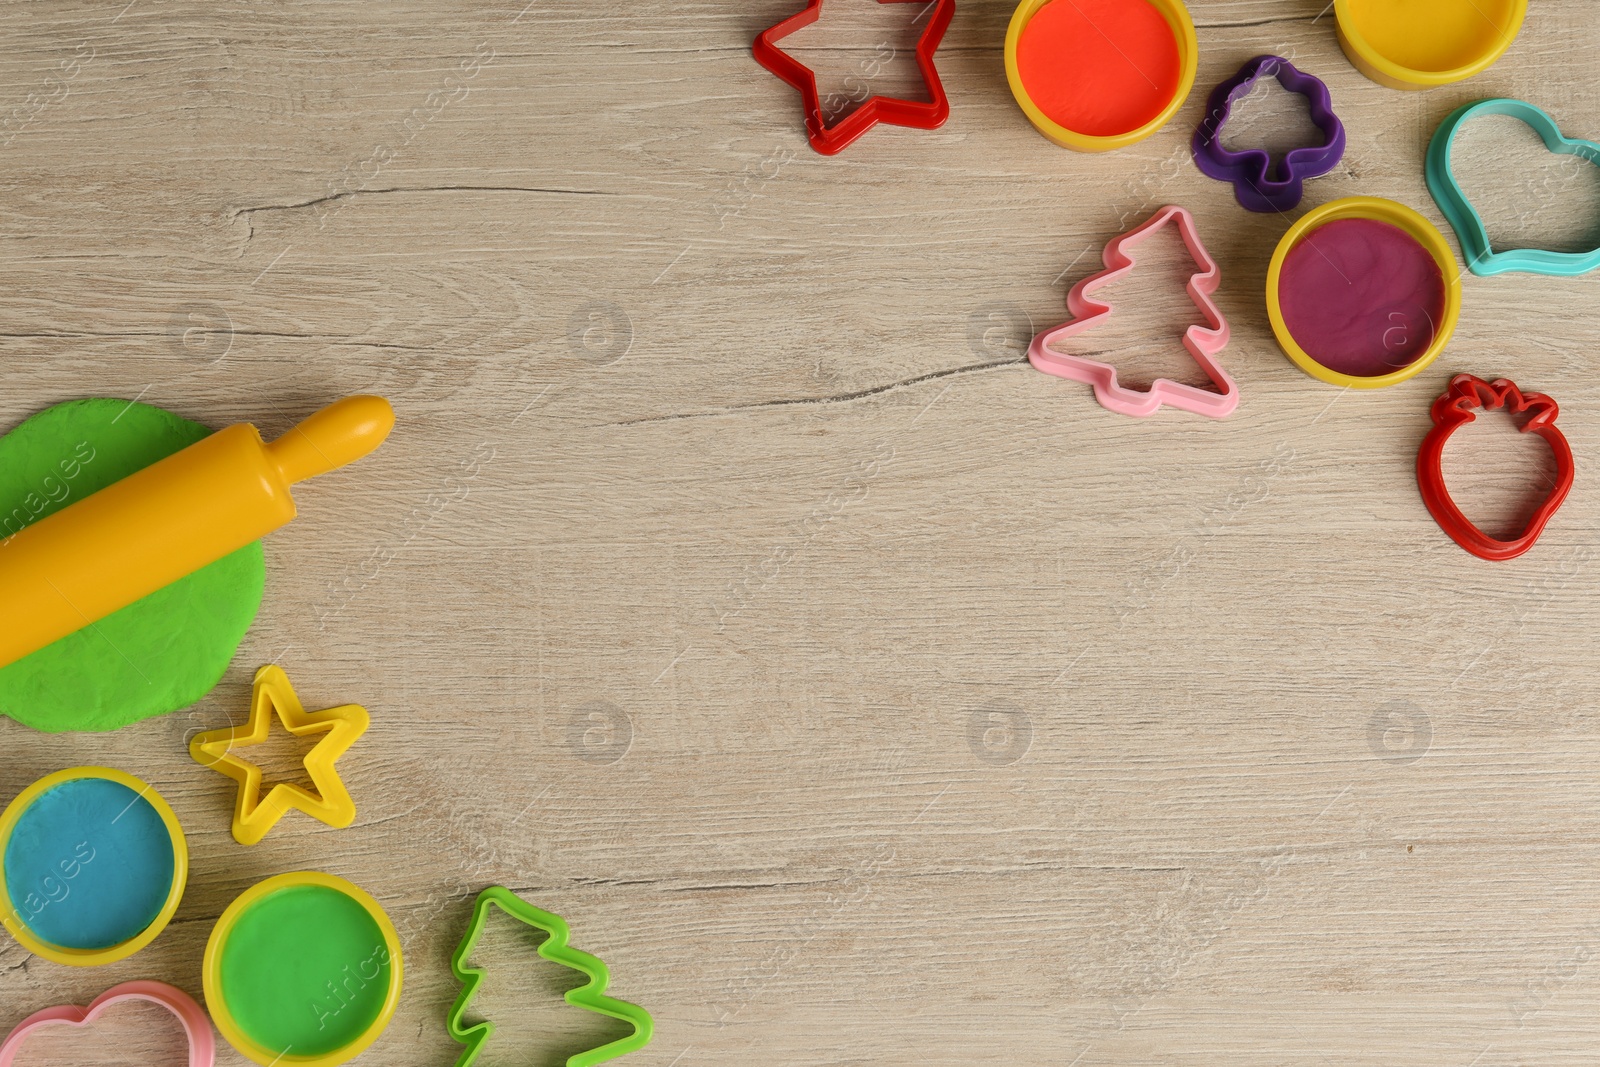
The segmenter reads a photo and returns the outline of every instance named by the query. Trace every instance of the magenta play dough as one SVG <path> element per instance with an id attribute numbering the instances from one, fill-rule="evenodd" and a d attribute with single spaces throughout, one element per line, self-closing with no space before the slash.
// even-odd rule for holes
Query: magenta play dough
<path id="1" fill-rule="evenodd" d="M 1279 303 L 1287 330 L 1303 350 L 1325 368 L 1354 377 L 1379 377 L 1408 366 L 1429 351 L 1446 312 L 1445 280 L 1437 261 L 1425 246 L 1397 226 L 1369 219 L 1349 218 L 1332 221 L 1309 233 L 1284 259 L 1279 282 Z"/>

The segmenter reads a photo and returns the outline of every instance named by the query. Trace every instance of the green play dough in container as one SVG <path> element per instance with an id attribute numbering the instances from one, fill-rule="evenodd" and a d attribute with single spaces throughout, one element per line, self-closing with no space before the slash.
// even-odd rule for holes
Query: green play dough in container
<path id="1" fill-rule="evenodd" d="M 250 905 L 234 924 L 221 949 L 219 983 L 225 1005 L 237 1026 L 260 1046 L 273 1051 L 289 1050 L 296 1057 L 325 1055 L 358 1040 L 375 1022 L 383 1009 L 393 976 L 384 932 L 362 904 L 336 889 L 313 884 L 278 889 Z"/>
<path id="2" fill-rule="evenodd" d="M 45 732 L 110 730 L 191 705 L 216 686 L 258 611 L 264 589 L 264 555 L 258 541 L 0 670 L 0 714 Z M 155 407 L 113 399 L 89 399 L 60 404 L 31 417 L 0 440 L 0 539 L 210 435 L 210 429 Z"/>

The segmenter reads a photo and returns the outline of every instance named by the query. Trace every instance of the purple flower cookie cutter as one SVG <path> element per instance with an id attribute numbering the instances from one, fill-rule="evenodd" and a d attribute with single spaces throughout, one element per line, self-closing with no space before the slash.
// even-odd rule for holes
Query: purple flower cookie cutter
<path id="1" fill-rule="evenodd" d="M 1247 62 L 1236 75 L 1219 85 L 1212 93 L 1206 116 L 1196 130 L 1192 149 L 1198 168 L 1209 177 L 1234 184 L 1239 204 L 1254 212 L 1285 212 L 1297 206 L 1303 197 L 1303 181 L 1329 173 L 1338 165 L 1346 149 L 1346 136 L 1343 124 L 1334 113 L 1330 94 L 1325 82 L 1301 71 L 1280 56 L 1262 55 Z M 1235 101 L 1246 95 L 1261 77 L 1275 77 L 1286 90 L 1305 96 L 1309 102 L 1311 120 L 1324 133 L 1325 144 L 1290 149 L 1275 167 L 1268 151 L 1256 149 L 1234 152 L 1221 145 L 1221 132 Z"/>

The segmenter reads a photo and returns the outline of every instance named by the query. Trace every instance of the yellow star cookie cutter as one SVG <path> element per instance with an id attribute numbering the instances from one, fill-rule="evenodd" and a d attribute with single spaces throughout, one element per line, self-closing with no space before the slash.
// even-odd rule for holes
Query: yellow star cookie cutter
<path id="1" fill-rule="evenodd" d="M 253 684 L 251 714 L 245 726 L 202 733 L 190 741 L 191 758 L 240 783 L 232 826 L 233 836 L 242 845 L 255 845 L 291 808 L 300 810 L 335 828 L 349 827 L 356 817 L 355 803 L 334 768 L 335 762 L 369 726 L 369 715 L 363 706 L 351 704 L 307 714 L 283 669 L 271 664 L 258 670 Z M 234 750 L 259 744 L 267 739 L 274 710 L 287 731 L 297 737 L 325 734 L 303 761 L 316 792 L 288 783 L 275 784 L 263 799 L 261 795 L 262 768 L 234 754 Z"/>

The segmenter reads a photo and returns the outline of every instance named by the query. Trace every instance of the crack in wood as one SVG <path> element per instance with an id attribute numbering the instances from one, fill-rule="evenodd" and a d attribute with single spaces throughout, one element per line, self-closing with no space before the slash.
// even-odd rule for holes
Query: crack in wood
<path id="1" fill-rule="evenodd" d="M 817 397 L 784 398 L 738 405 L 710 411 L 680 413 L 652 416 L 607 424 L 609 426 L 625 426 L 724 416 L 762 409 L 799 406 L 823 405 L 853 402 L 947 377 L 985 372 L 991 370 L 1028 364 L 1027 357 L 1012 359 L 945 369 L 851 392 Z"/>

